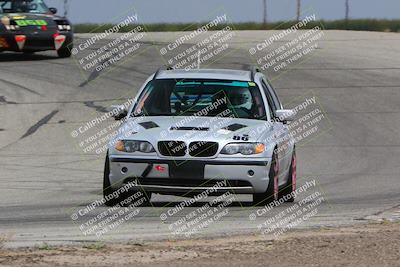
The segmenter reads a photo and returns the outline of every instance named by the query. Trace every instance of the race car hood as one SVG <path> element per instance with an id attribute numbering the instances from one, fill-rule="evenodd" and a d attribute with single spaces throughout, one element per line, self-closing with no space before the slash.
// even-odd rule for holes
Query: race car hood
<path id="1" fill-rule="evenodd" d="M 120 128 L 121 132 L 116 138 L 120 140 L 139 140 L 148 141 L 155 145 L 158 141 L 167 140 L 172 140 L 189 142 L 194 141 L 210 141 L 222 143 L 229 142 L 233 140 L 243 140 L 251 142 L 257 141 L 261 134 L 271 130 L 269 125 L 266 121 L 260 120 L 231 118 L 211 117 L 190 117 L 152 116 L 147 117 L 140 117 L 127 120 Z"/>

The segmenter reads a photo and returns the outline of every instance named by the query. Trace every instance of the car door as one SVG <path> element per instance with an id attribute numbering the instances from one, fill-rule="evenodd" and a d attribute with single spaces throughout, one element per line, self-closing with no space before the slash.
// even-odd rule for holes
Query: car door
<path id="1" fill-rule="evenodd" d="M 279 185 L 286 183 L 288 175 L 287 175 L 290 165 L 290 156 L 288 156 L 290 151 L 289 140 L 289 129 L 286 123 L 282 122 L 278 120 L 275 112 L 279 109 L 282 109 L 282 105 L 276 93 L 270 84 L 264 77 L 261 81 L 265 94 L 272 111 L 271 117 L 273 125 L 274 137 L 277 141 L 278 145 L 278 150 L 279 168 L 280 172 L 279 176 L 280 180 Z"/>

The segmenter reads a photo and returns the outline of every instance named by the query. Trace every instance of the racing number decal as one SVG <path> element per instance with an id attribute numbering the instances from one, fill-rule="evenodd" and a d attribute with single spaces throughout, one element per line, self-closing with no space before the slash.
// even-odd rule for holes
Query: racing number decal
<path id="1" fill-rule="evenodd" d="M 17 20 L 15 21 L 18 26 L 46 26 L 47 24 L 48 23 L 44 20 Z"/>
<path id="2" fill-rule="evenodd" d="M 249 141 L 249 136 L 247 135 L 240 136 L 236 135 L 234 137 L 233 135 L 233 140 L 240 141 L 240 140 L 243 141 Z"/>

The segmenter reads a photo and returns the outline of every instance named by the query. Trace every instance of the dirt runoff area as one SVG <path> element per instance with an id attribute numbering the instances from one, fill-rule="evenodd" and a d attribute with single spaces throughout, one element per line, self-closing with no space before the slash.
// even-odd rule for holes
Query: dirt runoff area
<path id="1" fill-rule="evenodd" d="M 44 244 L 40 247 L 20 249 L 0 249 L 0 266 L 153 266 L 264 266 L 400 266 L 400 223 L 383 223 L 341 228 L 328 228 L 287 233 L 274 240 L 257 235 L 228 237 L 224 238 L 156 242 L 124 244 L 115 244 L 93 243 L 72 247 L 54 247 Z"/>

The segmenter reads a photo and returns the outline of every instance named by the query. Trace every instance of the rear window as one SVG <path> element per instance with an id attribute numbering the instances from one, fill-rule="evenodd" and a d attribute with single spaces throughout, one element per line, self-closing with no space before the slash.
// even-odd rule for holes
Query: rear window
<path id="1" fill-rule="evenodd" d="M 46 5 L 43 1 L 44 0 L 0 0 L 0 13 L 48 13 L 49 11 L 48 7 Z"/>

